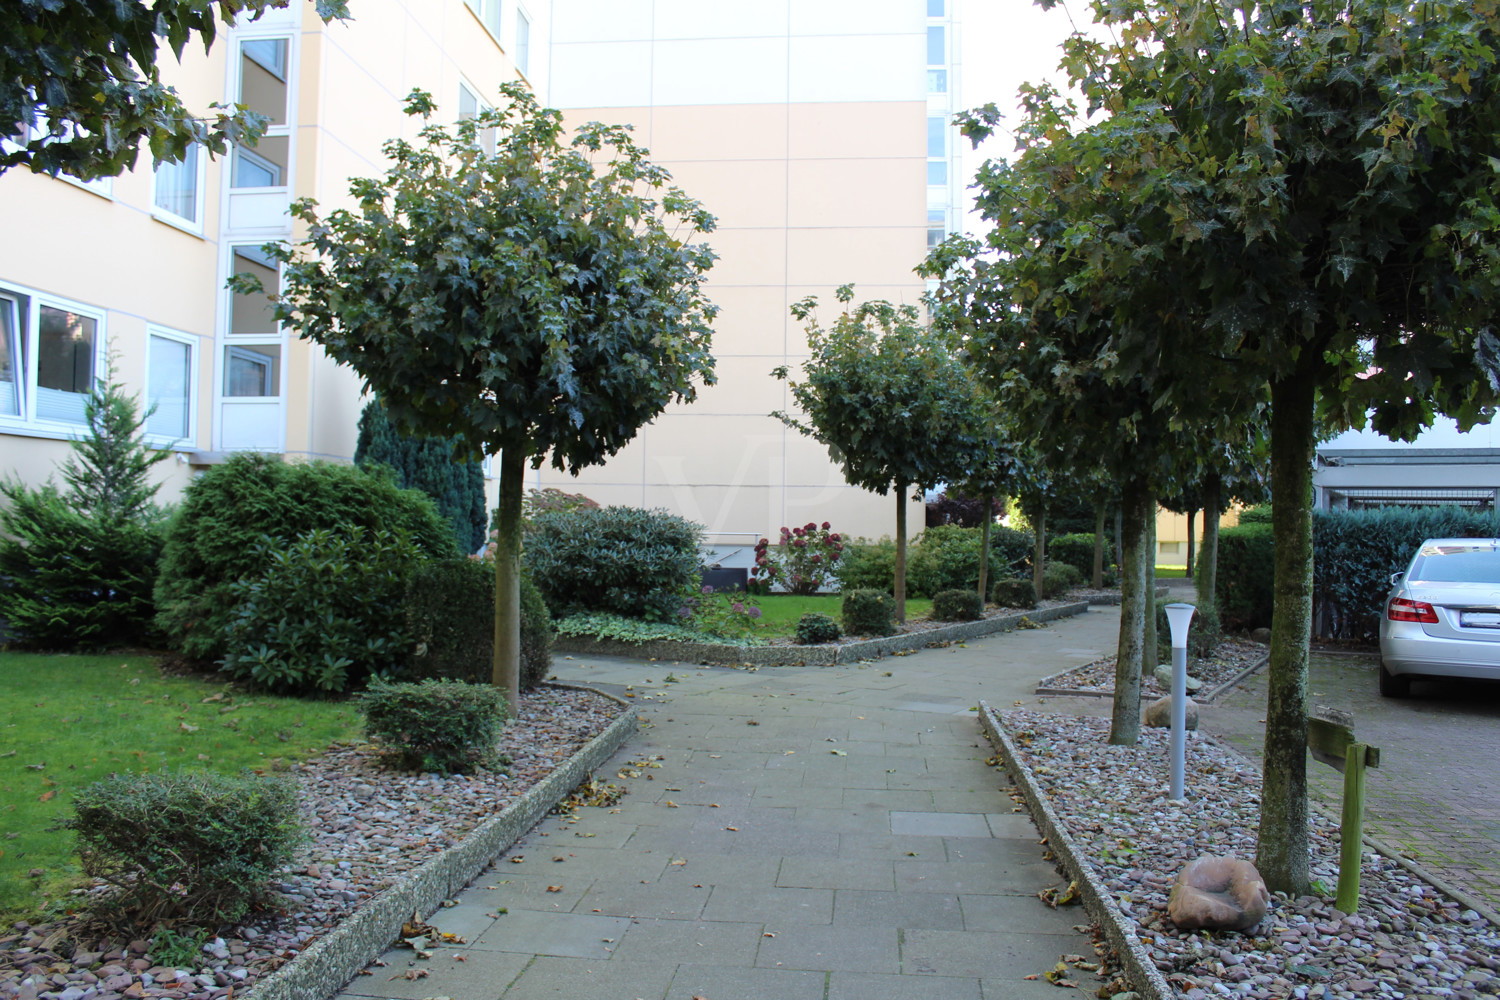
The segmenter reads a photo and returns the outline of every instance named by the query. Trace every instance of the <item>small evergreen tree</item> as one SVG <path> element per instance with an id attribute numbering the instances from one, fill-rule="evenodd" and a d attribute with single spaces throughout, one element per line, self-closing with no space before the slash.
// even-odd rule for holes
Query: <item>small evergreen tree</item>
<path id="1" fill-rule="evenodd" d="M 29 645 L 51 649 L 88 648 L 136 644 L 146 639 L 153 613 L 152 588 L 162 544 L 163 516 L 153 501 L 160 485 L 149 483 L 149 470 L 171 453 L 149 449 L 141 434 L 147 416 L 116 381 L 112 362 L 105 379 L 97 381 L 86 403 L 87 436 L 73 442 L 74 455 L 62 469 L 65 492 L 50 481 L 34 491 L 18 481 L 0 481 L 0 493 L 8 503 L 0 517 L 0 593 L 0 613 L 13 637 Z"/>
<path id="2" fill-rule="evenodd" d="M 379 399 L 372 399 L 361 413 L 354 462 L 361 467 L 382 463 L 394 469 L 398 487 L 420 490 L 432 498 L 440 515 L 452 525 L 454 536 L 465 553 L 476 553 L 486 541 L 487 507 L 481 463 L 457 459 L 456 449 L 461 443 L 459 438 L 444 439 L 411 437 L 398 433 Z"/>

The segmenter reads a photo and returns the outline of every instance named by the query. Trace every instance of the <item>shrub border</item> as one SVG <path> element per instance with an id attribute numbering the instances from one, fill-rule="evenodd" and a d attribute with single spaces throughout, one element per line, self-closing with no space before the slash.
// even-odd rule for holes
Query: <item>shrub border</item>
<path id="1" fill-rule="evenodd" d="M 426 916 L 437 910 L 441 902 L 461 892 L 495 857 L 518 840 L 624 744 L 638 725 L 638 710 L 621 699 L 586 686 L 550 683 L 550 687 L 592 691 L 622 705 L 625 710 L 602 732 L 508 806 L 470 832 L 459 842 L 402 876 L 281 967 L 256 982 L 245 1000 L 298 1000 L 336 995 L 357 973 L 389 947 L 414 911 Z"/>
<path id="2" fill-rule="evenodd" d="M 789 645 L 748 647 L 660 640 L 637 644 L 589 637 L 559 636 L 554 640 L 553 651 L 578 655 L 614 656 L 719 665 L 776 666 L 830 666 L 871 659 L 893 653 L 1014 630 L 1023 617 L 1040 624 L 1086 612 L 1090 602 L 1079 601 L 972 622 L 959 623 L 925 631 L 851 642 L 810 646 Z"/>

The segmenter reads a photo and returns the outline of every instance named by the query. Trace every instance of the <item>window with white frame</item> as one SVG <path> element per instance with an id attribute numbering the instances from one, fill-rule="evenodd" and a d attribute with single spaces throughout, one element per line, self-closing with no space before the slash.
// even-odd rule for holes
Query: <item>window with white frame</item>
<path id="1" fill-rule="evenodd" d="M 290 149 L 289 94 L 290 38 L 243 38 L 239 44 L 238 75 L 236 102 L 267 119 L 266 131 L 253 145 L 237 144 L 231 164 L 231 186 L 235 188 L 287 187 Z"/>
<path id="2" fill-rule="evenodd" d="M 0 416 L 42 424 L 82 425 L 85 421 L 85 404 L 91 390 L 103 344 L 103 313 L 96 309 L 19 287 L 0 285 Z"/>
<path id="3" fill-rule="evenodd" d="M 147 368 L 148 410 L 146 432 L 155 437 L 176 442 L 191 442 L 194 436 L 193 404 L 194 398 L 196 338 L 173 331 L 150 328 Z"/>
<path id="4" fill-rule="evenodd" d="M 499 40 L 501 33 L 502 0 L 464 0 L 467 5 L 495 39 Z"/>
<path id="5" fill-rule="evenodd" d="M 23 118 L 13 124 L 14 128 L 0 139 L 0 148 L 8 152 L 24 148 L 33 141 L 40 140 L 42 144 L 70 139 L 80 131 L 72 122 L 63 122 L 57 135 L 51 134 L 52 124 L 41 105 L 30 103 L 23 107 Z M 112 177 L 102 177 L 87 181 L 66 173 L 58 172 L 55 177 L 108 199 L 112 195 Z"/>
<path id="6" fill-rule="evenodd" d="M 480 113 L 491 110 L 491 106 L 481 100 L 471 87 L 461 81 L 459 97 L 459 121 L 465 121 L 477 117 Z M 479 136 L 481 145 L 491 156 L 495 151 L 495 128 L 488 128 L 481 131 Z"/>
<path id="7" fill-rule="evenodd" d="M 202 232 L 203 218 L 204 156 L 199 146 L 195 144 L 188 147 L 180 161 L 163 161 L 155 168 L 153 204 L 154 214 L 168 219 L 196 232 Z"/>
<path id="8" fill-rule="evenodd" d="M 280 344 L 227 344 L 225 348 L 223 396 L 241 398 L 247 397 L 268 398 L 280 396 L 281 350 Z"/>
<path id="9" fill-rule="evenodd" d="M 259 279 L 263 290 L 257 293 L 232 292 L 227 338 L 222 355 L 222 395 L 227 398 L 268 398 L 280 396 L 282 347 L 279 324 L 275 320 L 272 296 L 280 290 L 280 264 L 257 246 L 235 246 L 231 248 L 230 274 L 249 274 Z"/>
<path id="10" fill-rule="evenodd" d="M 514 50 L 515 63 L 519 72 L 524 75 L 529 75 L 530 29 L 530 20 L 524 10 L 517 7 L 516 36 Z"/>

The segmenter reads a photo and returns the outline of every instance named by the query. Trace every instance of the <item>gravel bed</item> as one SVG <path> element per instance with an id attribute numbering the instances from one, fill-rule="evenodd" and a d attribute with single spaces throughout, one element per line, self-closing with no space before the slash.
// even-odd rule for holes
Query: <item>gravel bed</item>
<path id="1" fill-rule="evenodd" d="M 193 968 L 168 966 L 152 951 L 152 940 L 105 936 L 75 918 L 44 924 L 17 923 L 0 937 L 0 998 L 87 1000 L 158 997 L 180 1000 L 217 1000 L 242 993 L 260 977 L 275 970 L 402 874 L 463 839 L 466 833 L 516 799 L 608 726 L 624 709 L 619 703 L 589 691 L 542 686 L 527 697 L 520 716 L 505 727 L 498 750 L 512 759 L 507 771 L 469 775 L 402 774 L 381 769 L 371 745 L 335 745 L 324 756 L 291 768 L 300 785 L 301 810 L 311 837 L 275 886 L 276 912 L 258 913 L 239 926 L 221 928 Z M 84 896 L 105 891 L 97 887 L 78 891 Z"/>
<path id="2" fill-rule="evenodd" d="M 1263 644 L 1240 638 L 1224 638 L 1211 659 L 1191 659 L 1188 665 L 1188 675 L 1203 682 L 1203 691 L 1211 691 L 1230 680 L 1265 656 L 1268 648 Z M 1117 656 L 1109 656 L 1046 678 L 1037 685 L 1053 691 L 1070 690 L 1104 693 L 1113 693 Z M 1141 687 L 1143 696 L 1153 699 L 1171 693 L 1157 683 L 1153 670 L 1148 669 L 1143 672 Z"/>
<path id="3" fill-rule="evenodd" d="M 1255 859 L 1261 777 L 1255 767 L 1203 734 L 1188 732 L 1186 767 L 1188 799 L 1178 802 L 1168 800 L 1168 730 L 1143 728 L 1138 746 L 1109 746 L 1108 720 L 1017 710 L 1002 713 L 1003 723 L 1086 862 L 1091 865 L 1173 989 L 1189 1000 L 1219 996 L 1261 998 L 1476 998 L 1500 994 L 1500 930 L 1383 855 L 1363 853 L 1360 912 L 1346 916 L 1333 907 L 1339 853 L 1337 825 L 1314 812 L 1312 823 L 1312 877 L 1322 886 L 1318 894 L 1294 899 L 1275 893 L 1267 919 L 1245 933 L 1179 932 L 1165 914 L 1172 879 L 1185 864 L 1204 853 Z"/>

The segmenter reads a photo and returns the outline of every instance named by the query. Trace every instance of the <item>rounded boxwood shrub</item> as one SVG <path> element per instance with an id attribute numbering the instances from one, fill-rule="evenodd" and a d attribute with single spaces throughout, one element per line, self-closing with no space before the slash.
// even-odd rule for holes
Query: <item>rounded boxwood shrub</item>
<path id="1" fill-rule="evenodd" d="M 796 640 L 798 644 L 809 645 L 833 642 L 842 637 L 838 623 L 828 616 L 820 613 L 808 612 L 801 616 L 796 627 Z"/>
<path id="2" fill-rule="evenodd" d="M 1009 578 L 996 581 L 992 591 L 991 599 L 993 603 L 1002 607 L 1028 609 L 1036 607 L 1036 598 L 1032 579 Z"/>
<path id="3" fill-rule="evenodd" d="M 419 564 L 413 571 L 406 591 L 405 622 L 414 644 L 408 673 L 411 679 L 451 679 L 490 684 L 493 674 L 494 618 L 494 562 L 463 558 L 432 560 Z M 520 580 L 521 639 L 521 688 L 528 691 L 544 680 L 551 671 L 551 648 L 555 632 L 550 613 L 535 584 L 524 573 Z"/>
<path id="4" fill-rule="evenodd" d="M 238 919 L 265 898 L 269 880 L 288 862 L 304 834 L 298 819 L 295 783 L 287 777 L 241 774 L 147 772 L 112 776 L 82 788 L 74 798 L 74 816 L 63 825 L 75 831 L 83 873 L 116 886 L 120 892 L 110 900 L 143 924 L 174 918 L 213 924 Z"/>
<path id="5" fill-rule="evenodd" d="M 702 526 L 666 511 L 617 506 L 542 513 L 533 518 L 522 555 L 527 569 L 549 607 L 560 616 L 589 611 L 604 611 L 656 621 L 675 621 L 681 606 L 681 594 L 690 588 L 697 589 Z"/>
<path id="6" fill-rule="evenodd" d="M 376 678 L 358 698 L 368 735 L 379 740 L 390 762 L 399 767 L 444 773 L 464 773 L 478 767 L 490 767 L 499 763 L 495 746 L 507 713 L 504 692 L 491 685 L 452 680 L 427 679 L 418 683 L 389 683 Z"/>
<path id="7" fill-rule="evenodd" d="M 1082 585 L 1085 577 L 1080 570 L 1066 563 L 1050 563 L 1044 568 L 1043 579 L 1043 596 L 1050 599 L 1062 596 L 1075 587 Z"/>
<path id="8" fill-rule="evenodd" d="M 951 589 L 938 592 L 933 599 L 932 614 L 934 618 L 943 621 L 974 621 L 983 617 L 984 604 L 976 590 Z"/>
<path id="9" fill-rule="evenodd" d="M 874 589 L 857 589 L 845 593 L 842 600 L 841 615 L 844 629 L 852 634 L 882 636 L 893 634 L 896 630 L 894 621 L 895 601 L 890 594 Z"/>
<path id="10" fill-rule="evenodd" d="M 257 547 L 263 535 L 289 542 L 304 532 L 321 528 L 342 536 L 356 527 L 407 535 L 426 557 L 458 554 L 450 526 L 437 513 L 430 499 L 418 491 L 397 489 L 388 471 L 367 472 L 352 466 L 325 462 L 287 463 L 271 456 L 243 453 L 209 469 L 190 483 L 168 528 L 155 591 L 158 628 L 189 657 L 216 661 L 226 654 L 226 630 L 236 605 L 230 590 L 236 581 L 258 578 L 268 567 L 269 550 Z"/>

